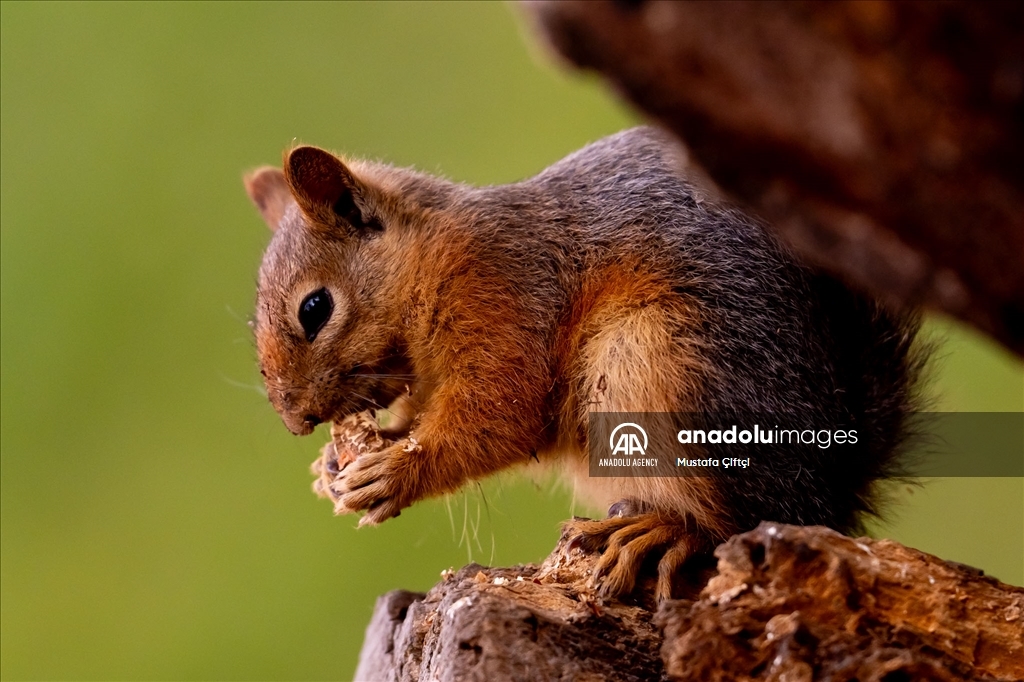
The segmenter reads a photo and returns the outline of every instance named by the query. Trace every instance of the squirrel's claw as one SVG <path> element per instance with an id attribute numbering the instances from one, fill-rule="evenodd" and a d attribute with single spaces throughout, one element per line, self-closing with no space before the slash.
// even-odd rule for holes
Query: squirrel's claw
<path id="1" fill-rule="evenodd" d="M 377 525 L 391 518 L 398 517 L 401 513 L 401 506 L 393 500 L 389 499 L 378 503 L 369 509 L 367 513 L 359 520 L 358 527 L 373 525 Z"/>
<path id="2" fill-rule="evenodd" d="M 695 554 L 707 551 L 713 546 L 707 540 L 687 526 L 683 520 L 655 513 L 646 513 L 633 516 L 614 516 L 601 520 L 575 520 L 566 524 L 565 532 L 573 537 L 572 542 L 586 551 L 602 551 L 590 580 L 590 585 L 603 600 L 620 597 L 634 590 L 642 567 L 649 557 L 658 557 L 657 599 L 661 600 L 671 598 L 674 576 L 686 560 Z"/>

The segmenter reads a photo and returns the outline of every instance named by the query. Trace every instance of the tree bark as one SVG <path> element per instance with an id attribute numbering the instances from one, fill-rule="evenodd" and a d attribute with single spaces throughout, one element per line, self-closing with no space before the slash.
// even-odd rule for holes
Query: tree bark
<path id="1" fill-rule="evenodd" d="M 808 2 L 735 1 L 726 3 L 625 0 L 543 0 L 523 3 L 537 28 L 557 53 L 576 66 L 597 71 L 639 109 L 677 134 L 694 160 L 726 191 L 766 218 L 809 261 L 841 275 L 851 283 L 901 305 L 925 304 L 966 321 L 1024 356 L 1024 3 L 959 0 Z"/>
<path id="2" fill-rule="evenodd" d="M 564 537 L 543 566 L 523 565 L 510 568 L 486 568 L 473 563 L 456 572 L 444 572 L 442 581 L 425 595 L 394 591 L 379 598 L 367 634 L 355 679 L 390 681 L 439 680 L 475 680 L 494 682 L 501 680 L 619 680 L 635 682 L 660 678 L 663 668 L 660 656 L 661 637 L 649 608 L 629 603 L 599 604 L 585 583 L 594 558 L 568 548 Z"/>
<path id="3" fill-rule="evenodd" d="M 444 576 L 426 595 L 395 591 L 380 598 L 367 632 L 356 680 L 560 680 L 901 680 L 1018 680 L 1024 678 L 1024 589 L 1006 585 L 971 568 L 951 563 L 887 540 L 851 539 L 825 528 L 764 523 L 755 530 L 734 537 L 716 549 L 717 573 L 694 598 L 668 601 L 657 607 L 649 601 L 653 577 L 647 575 L 631 600 L 601 603 L 587 581 L 596 559 L 562 539 L 543 565 L 488 569 L 474 564 Z"/>
<path id="4" fill-rule="evenodd" d="M 665 632 L 664 656 L 668 673 L 675 679 L 730 680 L 747 678 L 773 680 L 959 680 L 1024 678 L 1024 591 L 985 576 L 976 569 L 944 561 L 889 540 L 853 539 L 823 528 L 764 524 L 755 531 L 734 537 L 718 549 L 719 570 L 697 602 L 676 602 L 664 605 L 657 617 Z"/>

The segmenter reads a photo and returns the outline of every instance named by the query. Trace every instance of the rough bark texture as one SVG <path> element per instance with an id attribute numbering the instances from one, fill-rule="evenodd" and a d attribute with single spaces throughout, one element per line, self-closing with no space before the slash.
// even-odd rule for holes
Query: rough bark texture
<path id="1" fill-rule="evenodd" d="M 644 606 L 619 603 L 604 606 L 597 604 L 585 581 L 594 559 L 576 550 L 568 551 L 564 539 L 541 567 L 530 565 L 507 568 L 486 568 L 472 563 L 457 572 L 445 572 L 442 581 L 425 595 L 396 591 L 379 598 L 368 630 L 355 679 L 360 681 L 477 680 L 492 682 L 502 680 L 575 681 L 620 680 L 634 682 L 660 679 L 662 672 L 660 631 L 652 624 L 653 612 Z"/>
<path id="2" fill-rule="evenodd" d="M 644 582 L 635 603 L 600 603 L 586 582 L 596 557 L 585 554 L 563 538 L 542 567 L 488 568 L 472 565 L 448 574 L 427 595 L 396 591 L 380 598 L 367 632 L 356 680 L 739 680 L 948 680 L 1024 678 L 1024 591 L 984 576 L 974 569 L 944 561 L 890 541 L 847 538 L 829 529 L 764 523 L 754 531 L 736 536 L 717 549 L 718 573 L 695 598 L 666 602 L 656 611 L 647 598 L 653 584 Z"/>
<path id="3" fill-rule="evenodd" d="M 632 103 L 677 134 L 718 185 L 768 218 L 806 258 L 889 300 L 905 304 L 926 304 L 972 323 L 1019 354 L 1024 354 L 1024 3 L 959 0 L 806 2 L 741 1 L 724 3 L 606 0 L 525 2 L 536 26 L 558 53 L 577 66 L 598 71 Z"/>
<path id="4" fill-rule="evenodd" d="M 656 619 L 666 633 L 663 653 L 669 675 L 684 680 L 729 680 L 749 678 L 771 680 L 915 680 L 1024 679 L 1024 589 L 1010 587 L 965 566 L 953 564 L 887 540 L 853 539 L 823 528 L 763 524 L 757 530 L 735 537 L 718 548 L 719 571 L 696 602 L 680 601 L 664 604 Z"/>

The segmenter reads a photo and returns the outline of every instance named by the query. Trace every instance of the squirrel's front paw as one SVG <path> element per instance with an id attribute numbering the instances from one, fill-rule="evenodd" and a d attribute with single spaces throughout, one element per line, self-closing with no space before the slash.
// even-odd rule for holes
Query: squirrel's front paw
<path id="1" fill-rule="evenodd" d="M 416 459 L 422 456 L 422 447 L 413 439 L 405 439 L 379 451 L 364 454 L 346 467 L 331 485 L 332 490 L 339 496 L 335 509 L 336 513 L 352 513 L 363 510 L 367 511 L 358 525 L 375 525 L 399 515 L 400 511 L 422 496 L 415 486 L 418 477 Z"/>

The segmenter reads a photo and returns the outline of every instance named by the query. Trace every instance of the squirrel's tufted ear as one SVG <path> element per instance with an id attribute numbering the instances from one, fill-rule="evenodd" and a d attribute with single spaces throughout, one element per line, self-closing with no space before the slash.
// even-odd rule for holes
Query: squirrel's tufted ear
<path id="1" fill-rule="evenodd" d="M 279 169 L 271 167 L 262 167 L 244 176 L 244 182 L 248 195 L 259 210 L 263 218 L 272 231 L 276 230 L 287 206 L 293 200 L 283 172 Z"/>
<path id="2" fill-rule="evenodd" d="M 285 155 L 284 175 L 295 199 L 305 214 L 319 223 L 351 229 L 359 233 L 368 230 L 380 230 L 381 226 L 366 209 L 366 189 L 354 176 L 345 164 L 331 153 L 315 147 L 304 146 L 293 149 Z"/>

